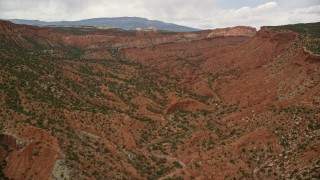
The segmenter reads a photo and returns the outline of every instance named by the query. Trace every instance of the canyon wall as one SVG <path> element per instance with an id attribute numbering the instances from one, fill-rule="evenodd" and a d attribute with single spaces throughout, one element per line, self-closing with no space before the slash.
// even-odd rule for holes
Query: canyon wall
<path id="1" fill-rule="evenodd" d="M 245 36 L 252 37 L 256 35 L 256 28 L 245 26 L 238 26 L 234 27 L 222 28 L 215 29 L 210 32 L 207 37 L 211 37 L 228 36 Z"/>

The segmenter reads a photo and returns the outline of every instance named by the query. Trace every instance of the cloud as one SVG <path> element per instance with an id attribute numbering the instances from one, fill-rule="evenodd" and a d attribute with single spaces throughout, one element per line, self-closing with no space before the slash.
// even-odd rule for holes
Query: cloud
<path id="1" fill-rule="evenodd" d="M 198 21 L 189 23 L 192 24 L 197 24 L 199 28 L 214 28 L 230 26 L 241 25 L 252 26 L 258 28 L 262 26 L 271 25 L 276 25 L 289 24 L 300 23 L 315 22 L 320 20 L 320 7 L 319 5 L 303 8 L 298 8 L 288 9 L 282 6 L 276 2 L 266 2 L 266 3 L 253 7 L 244 6 L 237 9 L 230 9 L 218 10 L 214 12 L 212 16 L 213 18 L 198 19 Z"/>
<path id="2" fill-rule="evenodd" d="M 261 13 L 270 12 L 278 9 L 278 4 L 275 2 L 269 2 L 258 6 L 251 11 L 254 11 L 256 13 Z"/>
<path id="3" fill-rule="evenodd" d="M 319 0 L 276 0 L 272 1 L 266 0 L 248 0 L 244 1 L 224 0 L 134 0 L 115 0 L 56 0 L 0 0 L 0 18 L 11 19 L 15 18 L 26 19 L 34 19 L 50 21 L 67 20 L 74 20 L 103 17 L 136 16 L 159 20 L 200 28 L 213 28 L 240 25 L 247 25 L 257 27 L 264 25 L 273 25 L 293 23 L 319 21 L 320 17 L 320 7 Z"/>
<path id="4" fill-rule="evenodd" d="M 300 14 L 318 14 L 319 16 L 320 12 L 320 5 L 316 6 L 314 6 L 306 8 L 299 9 L 296 11 Z"/>
<path id="5" fill-rule="evenodd" d="M 227 12 L 231 14 L 232 14 L 234 18 L 250 18 L 250 16 L 255 16 L 262 15 L 266 13 L 269 13 L 277 11 L 279 8 L 277 3 L 275 2 L 269 2 L 264 4 L 263 4 L 253 8 L 247 7 L 243 7 L 239 9 L 232 9 Z"/>
<path id="6" fill-rule="evenodd" d="M 215 0 L 171 0 L 147 1 L 148 0 L 144 1 L 144 6 L 147 10 L 150 15 L 155 18 L 161 16 L 162 18 L 171 19 L 177 19 L 200 18 L 204 16 L 210 12 L 211 10 L 215 8 L 217 4 Z"/>

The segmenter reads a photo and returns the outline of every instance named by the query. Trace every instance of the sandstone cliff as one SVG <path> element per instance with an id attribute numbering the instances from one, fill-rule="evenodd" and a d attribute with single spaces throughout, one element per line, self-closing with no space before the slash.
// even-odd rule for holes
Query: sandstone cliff
<path id="1" fill-rule="evenodd" d="M 251 37 L 255 36 L 256 32 L 256 28 L 245 26 L 235 26 L 237 27 L 220 28 L 212 30 L 208 35 L 208 37 L 212 37 L 227 36 L 246 36 Z"/>

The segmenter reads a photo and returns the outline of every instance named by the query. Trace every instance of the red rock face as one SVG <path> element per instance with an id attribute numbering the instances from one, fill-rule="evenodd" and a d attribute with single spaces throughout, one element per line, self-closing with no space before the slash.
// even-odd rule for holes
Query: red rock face
<path id="1" fill-rule="evenodd" d="M 95 48 L 99 47 L 106 48 L 139 48 L 153 46 L 166 43 L 187 42 L 206 38 L 208 32 L 198 33 L 183 33 L 171 35 L 165 35 L 156 32 L 144 34 L 137 32 L 137 36 L 123 36 L 105 35 L 99 34 L 101 35 L 68 35 L 63 37 L 63 41 L 67 44 L 76 46 L 84 48 Z"/>
<path id="2" fill-rule="evenodd" d="M 208 37 L 212 37 L 227 36 L 245 36 L 252 37 L 256 35 L 256 29 L 251 27 L 243 26 L 235 26 L 237 27 L 232 27 L 216 29 L 211 31 L 208 35 Z"/>
<path id="3" fill-rule="evenodd" d="M 1 134 L 0 135 L 0 142 L 1 142 L 9 146 L 10 148 L 14 149 L 18 148 L 17 147 L 16 139 L 13 137 L 9 135 Z"/>
<path id="4" fill-rule="evenodd" d="M 54 36 L 55 34 L 48 31 L 48 29 L 34 26 L 22 25 L 17 25 L 12 23 L 8 21 L 0 21 L 0 34 L 11 35 L 20 35 L 37 36 L 46 36 L 51 37 L 49 36 Z"/>
<path id="5" fill-rule="evenodd" d="M 56 139 L 49 135 L 48 133 L 36 128 L 29 127 L 25 128 L 24 126 L 25 132 L 16 138 L 10 135 L 2 134 L 0 136 L 0 142 L 8 147 L 10 151 L 1 151 L 5 157 L 0 157 L 0 159 L 6 161 L 5 174 L 8 177 L 15 179 L 25 179 L 25 177 L 32 177 L 36 179 L 47 179 L 51 176 L 51 172 L 56 161 L 58 151 Z"/>

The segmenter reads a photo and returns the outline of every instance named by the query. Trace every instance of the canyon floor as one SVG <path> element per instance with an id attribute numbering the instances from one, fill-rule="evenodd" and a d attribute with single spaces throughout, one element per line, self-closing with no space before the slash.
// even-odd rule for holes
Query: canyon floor
<path id="1" fill-rule="evenodd" d="M 118 29 L 100 29 L 92 27 L 39 27 L 14 24 L 0 20 L 0 179 L 219 179 L 320 179 L 320 167 L 320 23 L 301 24 L 272 27 L 262 27 L 258 32 L 253 28 L 240 26 L 236 27 L 188 33 L 177 33 L 151 30 L 147 31 L 125 31 Z"/>

